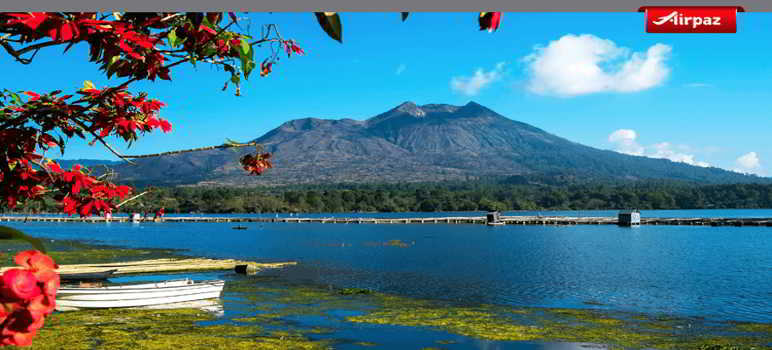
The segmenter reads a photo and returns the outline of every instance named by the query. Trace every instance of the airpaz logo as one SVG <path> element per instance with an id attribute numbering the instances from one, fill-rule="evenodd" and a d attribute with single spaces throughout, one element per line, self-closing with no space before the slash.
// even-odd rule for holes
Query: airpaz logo
<path id="1" fill-rule="evenodd" d="M 737 12 L 744 12 L 743 7 L 731 6 L 722 7 L 714 6 L 706 6 L 700 7 L 692 6 L 690 7 L 643 7 L 638 11 L 644 11 L 646 19 L 646 32 L 651 33 L 736 33 L 737 29 L 736 22 L 736 16 Z"/>
<path id="2" fill-rule="evenodd" d="M 653 24 L 660 26 L 666 22 L 670 22 L 676 25 L 691 25 L 693 29 L 700 25 L 714 25 L 718 26 L 721 25 L 721 17 L 717 16 L 713 17 L 699 17 L 685 16 L 677 11 L 674 11 L 666 16 L 661 17 L 657 20 L 653 21 Z"/>

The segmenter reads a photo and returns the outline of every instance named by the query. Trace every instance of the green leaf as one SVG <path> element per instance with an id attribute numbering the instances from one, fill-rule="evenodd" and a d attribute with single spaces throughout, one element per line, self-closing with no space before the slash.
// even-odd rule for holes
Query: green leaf
<path id="1" fill-rule="evenodd" d="M 178 45 L 178 38 L 176 35 L 176 29 L 171 29 L 173 30 L 170 30 L 167 36 L 168 41 L 169 45 L 173 48 L 176 48 Z"/>
<path id="2" fill-rule="evenodd" d="M 251 72 L 256 66 L 255 62 L 253 60 L 249 60 L 246 65 L 242 65 L 242 69 L 244 73 L 245 79 L 247 79 Z"/>
<path id="3" fill-rule="evenodd" d="M 22 104 L 21 100 L 18 94 L 11 92 L 10 95 L 13 100 L 16 103 L 14 104 L 20 105 Z"/>
<path id="4" fill-rule="evenodd" d="M 240 82 L 240 76 L 236 74 L 232 74 L 231 78 L 231 82 L 233 82 L 235 84 L 239 84 Z"/>
<path id="5" fill-rule="evenodd" d="M 244 73 L 245 80 L 246 78 L 247 80 L 249 75 L 254 68 L 255 67 L 255 63 L 253 59 L 254 51 L 249 43 L 245 40 L 241 40 L 241 44 L 239 46 L 239 51 L 241 62 L 242 70 Z"/>
<path id="6" fill-rule="evenodd" d="M 251 58 L 253 54 L 251 51 L 251 45 L 247 42 L 249 41 L 241 39 L 243 40 L 240 41 L 239 51 L 241 55 L 247 56 Z"/>
<path id="7" fill-rule="evenodd" d="M 409 12 L 401 12 L 401 18 L 403 22 L 408 18 Z"/>
<path id="8" fill-rule="evenodd" d="M 214 29 L 216 32 L 216 27 L 211 23 L 210 22 L 206 16 L 203 16 L 202 19 L 200 26 L 201 25 Z M 198 29 L 198 28 L 199 27 L 195 28 Z"/>
<path id="9" fill-rule="evenodd" d="M 120 59 L 120 55 L 116 55 L 111 57 L 108 63 L 108 69 L 113 65 Z"/>
<path id="10" fill-rule="evenodd" d="M 29 243 L 35 248 L 40 251 L 44 253 L 46 252 L 42 242 L 39 239 L 29 236 L 22 232 L 13 228 L 5 226 L 0 226 L 0 239 L 13 240 L 13 239 L 25 241 Z"/>
<path id="11" fill-rule="evenodd" d="M 83 82 L 83 90 L 85 90 L 96 89 L 94 85 L 91 81 L 87 80 Z"/>
<path id="12" fill-rule="evenodd" d="M 216 53 L 216 49 L 212 46 L 208 45 L 201 51 L 202 56 L 207 57 L 214 55 Z"/>
<path id="13" fill-rule="evenodd" d="M 316 18 L 323 30 L 333 39 L 341 43 L 342 43 L 342 24 L 339 17 L 337 13 L 333 12 L 315 12 Z"/>

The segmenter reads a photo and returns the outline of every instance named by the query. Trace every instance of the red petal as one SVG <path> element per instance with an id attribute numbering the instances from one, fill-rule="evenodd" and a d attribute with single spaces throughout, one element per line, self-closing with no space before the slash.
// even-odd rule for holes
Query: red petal
<path id="1" fill-rule="evenodd" d="M 217 33 L 216 31 L 209 27 L 204 25 L 202 25 L 199 27 L 199 31 L 203 30 L 211 34 L 216 35 Z"/>
<path id="2" fill-rule="evenodd" d="M 490 30 L 493 31 L 497 30 L 499 26 L 502 13 L 500 12 L 494 12 L 492 18 L 491 22 L 491 26 Z"/>
<path id="3" fill-rule="evenodd" d="M 23 24 L 32 30 L 35 30 L 41 23 L 47 19 L 48 15 L 46 12 L 31 12 L 33 13 L 15 14 L 9 14 L 13 17 L 19 18 L 18 22 Z"/>

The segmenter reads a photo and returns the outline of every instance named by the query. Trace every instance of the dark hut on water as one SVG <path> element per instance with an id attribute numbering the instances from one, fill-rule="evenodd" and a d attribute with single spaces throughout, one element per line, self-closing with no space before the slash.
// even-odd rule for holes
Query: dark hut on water
<path id="1" fill-rule="evenodd" d="M 640 225 L 640 218 L 641 218 L 639 210 L 624 210 L 619 212 L 618 217 L 618 226 L 635 226 Z"/>

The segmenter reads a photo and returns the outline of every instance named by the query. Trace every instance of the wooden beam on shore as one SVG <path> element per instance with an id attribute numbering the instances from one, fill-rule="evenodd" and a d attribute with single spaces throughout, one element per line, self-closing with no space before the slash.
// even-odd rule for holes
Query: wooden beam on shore
<path id="1" fill-rule="evenodd" d="M 297 264 L 293 261 L 288 262 L 262 263 L 230 259 L 214 259 L 191 258 L 187 259 L 158 259 L 138 261 L 92 264 L 84 264 L 60 265 L 57 271 L 61 274 L 88 273 L 99 273 L 111 270 L 116 270 L 115 275 L 149 273 L 182 272 L 187 271 L 230 270 L 235 270 L 237 266 L 245 266 L 245 272 L 252 273 L 267 269 L 279 268 Z M 0 274 L 4 271 L 14 267 L 4 267 L 0 269 Z"/>

